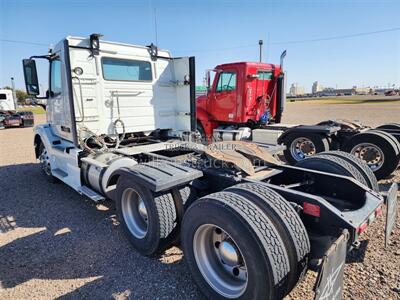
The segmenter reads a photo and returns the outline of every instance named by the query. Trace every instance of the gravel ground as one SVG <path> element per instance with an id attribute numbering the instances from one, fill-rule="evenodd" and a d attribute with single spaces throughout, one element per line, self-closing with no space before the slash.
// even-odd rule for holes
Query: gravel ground
<path id="1" fill-rule="evenodd" d="M 50 184 L 42 177 L 34 157 L 32 128 L 0 130 L 0 182 L 0 299 L 71 299 L 80 298 L 103 299 L 203 299 L 191 279 L 178 248 L 170 248 L 161 258 L 145 258 L 136 253 L 127 242 L 118 227 L 113 203 L 109 202 L 97 205 L 78 194 L 64 184 Z M 345 274 L 345 299 L 400 299 L 400 221 L 397 222 L 393 243 L 387 250 L 383 248 L 383 218 L 379 218 L 363 235 L 361 248 L 349 254 Z M 354 117 L 372 125 L 397 121 L 399 105 L 384 104 L 385 110 L 379 105 L 340 105 L 342 106 L 289 103 L 285 115 L 285 122 L 315 122 L 339 115 L 343 118 L 351 118 L 350 110 L 354 113 Z M 315 279 L 315 273 L 309 272 L 305 280 L 286 299 L 313 299 L 312 289 Z M 400 182 L 400 171 L 382 184 L 383 189 L 392 181 Z M 44 115 L 36 115 L 36 123 L 44 122 Z"/>

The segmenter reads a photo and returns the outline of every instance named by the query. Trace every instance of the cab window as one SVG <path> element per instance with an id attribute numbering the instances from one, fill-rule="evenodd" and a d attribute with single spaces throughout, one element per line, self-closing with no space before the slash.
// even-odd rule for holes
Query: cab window
<path id="1" fill-rule="evenodd" d="M 218 84 L 217 82 L 216 92 L 218 92 L 231 91 L 236 89 L 236 73 L 234 72 L 221 72 L 219 75 Z"/>
<path id="2" fill-rule="evenodd" d="M 56 60 L 51 61 L 50 80 L 50 93 L 52 97 L 55 97 L 61 94 L 62 90 L 61 70 L 61 64 L 60 60 L 56 59 Z"/>
<path id="3" fill-rule="evenodd" d="M 273 76 L 273 75 L 272 71 L 267 71 L 259 70 L 258 72 L 257 70 L 258 79 L 261 80 L 271 80 Z"/>
<path id="4" fill-rule="evenodd" d="M 151 66 L 150 62 L 144 61 L 134 60 L 120 59 L 104 57 L 102 61 L 103 76 L 105 80 L 122 81 L 152 81 L 152 73 Z"/>

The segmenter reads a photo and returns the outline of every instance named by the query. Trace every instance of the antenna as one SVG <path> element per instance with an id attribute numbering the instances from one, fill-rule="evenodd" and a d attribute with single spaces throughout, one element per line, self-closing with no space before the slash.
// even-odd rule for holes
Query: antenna
<path id="1" fill-rule="evenodd" d="M 154 8 L 154 22 L 155 38 L 155 43 L 157 47 L 158 45 L 158 38 L 157 25 L 157 21 L 156 8 Z"/>

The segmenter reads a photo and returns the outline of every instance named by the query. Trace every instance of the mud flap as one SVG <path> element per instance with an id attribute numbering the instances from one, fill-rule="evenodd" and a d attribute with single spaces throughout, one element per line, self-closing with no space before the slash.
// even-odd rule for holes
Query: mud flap
<path id="1" fill-rule="evenodd" d="M 393 229 L 396 222 L 397 212 L 397 201 L 398 185 L 395 183 L 393 183 L 390 188 L 387 194 L 386 200 L 387 212 L 386 216 L 385 237 L 385 247 L 387 247 L 390 243 L 390 237 Z"/>
<path id="2" fill-rule="evenodd" d="M 336 240 L 328 250 L 324 256 L 322 264 L 316 283 L 314 287 L 315 295 L 314 299 L 319 300 L 331 300 L 342 299 L 343 289 L 343 279 L 344 269 L 347 251 L 347 244 L 349 237 L 348 231 L 344 230 L 340 237 Z"/>

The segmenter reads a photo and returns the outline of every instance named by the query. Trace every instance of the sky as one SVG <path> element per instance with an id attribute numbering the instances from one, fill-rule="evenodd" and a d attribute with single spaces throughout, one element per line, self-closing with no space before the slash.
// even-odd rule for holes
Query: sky
<path id="1" fill-rule="evenodd" d="M 55 44 L 65 36 L 88 36 L 92 33 L 102 33 L 105 40 L 144 45 L 157 42 L 160 48 L 170 50 L 173 56 L 196 56 L 196 80 L 200 85 L 206 69 L 210 69 L 221 63 L 240 61 L 257 61 L 259 57 L 258 40 L 264 40 L 263 61 L 279 64 L 280 53 L 286 49 L 287 53 L 284 65 L 289 84 L 296 83 L 310 92 L 313 81 L 317 81 L 325 87 L 348 88 L 354 86 L 387 86 L 391 84 L 400 85 L 400 0 L 329 0 L 219 1 L 176 1 L 80 0 L 63 1 L 51 0 L 0 0 L 0 87 L 10 85 L 10 78 L 14 77 L 17 88 L 24 87 L 21 60 L 32 55 L 47 54 L 48 44 Z M 39 80 L 47 87 L 47 71 L 39 71 Z M 349 38 L 335 39 L 328 38 L 349 35 L 357 35 Z M 398 29 L 374 34 L 363 34 L 396 28 Z M 9 40 L 29 42 L 16 43 Z"/>

